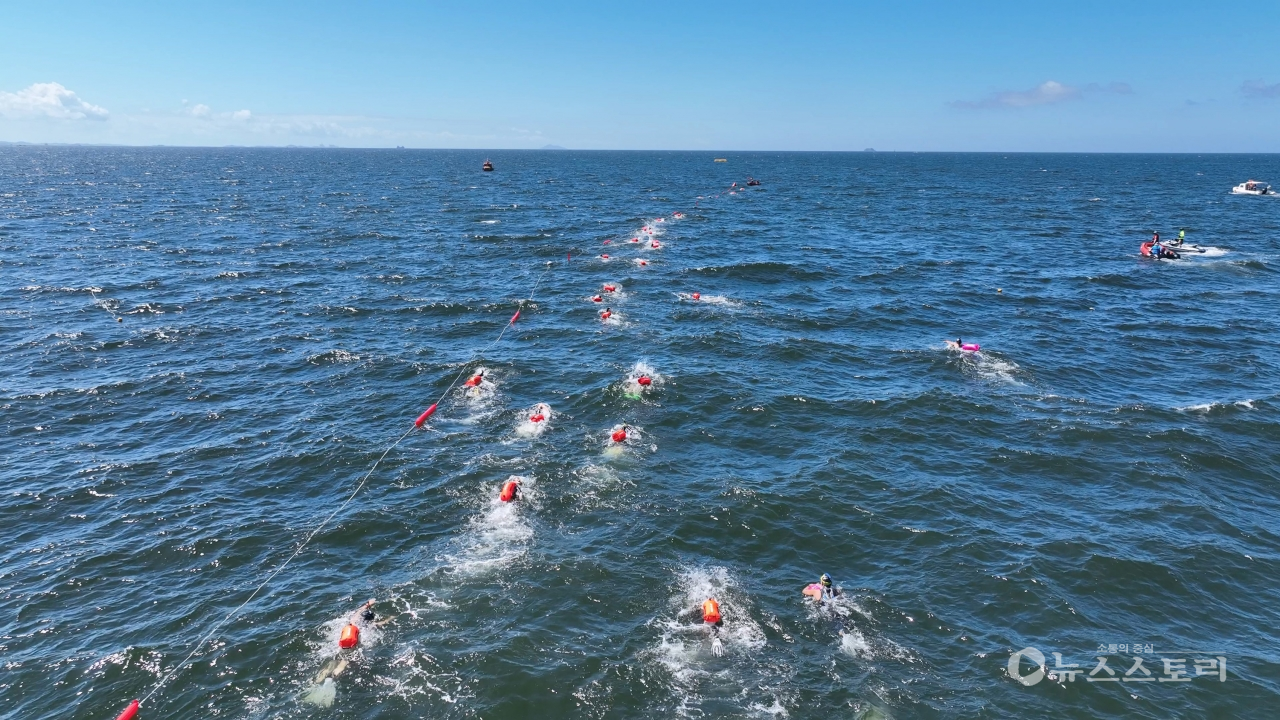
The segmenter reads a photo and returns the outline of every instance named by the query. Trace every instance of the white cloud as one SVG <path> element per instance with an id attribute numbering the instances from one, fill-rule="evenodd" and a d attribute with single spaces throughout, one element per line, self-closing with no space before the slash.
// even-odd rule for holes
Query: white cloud
<path id="1" fill-rule="evenodd" d="M 198 104 L 188 110 L 190 114 L 195 117 L 206 117 L 210 114 L 211 110 L 208 105 Z"/>
<path id="2" fill-rule="evenodd" d="M 55 82 L 53 83 L 36 83 L 15 93 L 0 91 L 0 116 L 8 118 L 21 118 L 44 117 L 68 120 L 106 120 L 109 114 L 106 109 L 86 102 L 79 98 L 76 93 Z"/>
<path id="3" fill-rule="evenodd" d="M 247 109 L 236 111 L 230 114 L 231 120 L 242 121 L 248 121 L 251 117 L 251 112 Z"/>
<path id="4" fill-rule="evenodd" d="M 1029 90 L 998 92 L 976 101 L 957 101 L 950 103 L 953 107 L 969 109 L 1019 108 L 1052 105 L 1078 100 L 1084 97 L 1085 93 L 1109 93 L 1123 95 L 1133 94 L 1133 89 L 1127 83 L 1113 82 L 1105 86 L 1092 83 L 1083 87 L 1066 85 L 1053 80 L 1049 80 Z"/>
<path id="5" fill-rule="evenodd" d="M 1241 91 L 1246 97 L 1257 98 L 1280 98 L 1280 83 L 1268 85 L 1256 80 L 1254 81 L 1247 81 L 1241 86 Z"/>

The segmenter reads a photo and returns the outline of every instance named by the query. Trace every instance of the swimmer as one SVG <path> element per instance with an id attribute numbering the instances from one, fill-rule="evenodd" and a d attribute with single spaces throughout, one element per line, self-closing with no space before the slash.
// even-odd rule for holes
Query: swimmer
<path id="1" fill-rule="evenodd" d="M 639 239 L 638 237 L 634 237 L 629 240 L 629 242 L 634 243 L 639 243 Z"/>
<path id="2" fill-rule="evenodd" d="M 552 412 L 548 404 L 540 403 L 534 406 L 533 412 L 529 418 L 530 423 L 538 423 L 546 421 Z"/>
<path id="3" fill-rule="evenodd" d="M 337 679 L 347 668 L 352 656 L 358 647 L 361 627 L 367 628 L 380 627 L 392 621 L 392 616 L 379 620 L 374 610 L 375 599 L 371 599 L 351 613 L 340 634 L 339 641 L 339 652 L 324 665 L 315 679 L 315 683 L 322 683 L 329 679 Z"/>
<path id="4" fill-rule="evenodd" d="M 610 259 L 610 256 L 607 254 L 601 254 L 600 257 L 602 260 L 606 260 L 606 261 Z"/>
<path id="5" fill-rule="evenodd" d="M 602 301 L 602 296 L 600 295 L 595 295 L 591 297 L 591 301 L 597 303 L 601 303 Z"/>
<path id="6" fill-rule="evenodd" d="M 842 593 L 841 591 L 833 586 L 832 580 L 829 574 L 824 573 L 820 578 L 818 583 L 813 583 L 807 586 L 803 591 L 803 595 L 812 598 L 815 603 L 820 603 L 826 600 L 833 600 Z"/>
<path id="7" fill-rule="evenodd" d="M 714 655 L 719 656 L 724 652 L 719 632 L 723 622 L 718 602 L 713 598 L 708 598 L 701 607 L 704 626 L 712 638 L 712 651 Z"/>
<path id="8" fill-rule="evenodd" d="M 599 314 L 603 322 L 609 320 L 612 316 L 611 308 L 608 307 L 602 312 Z"/>
<path id="9" fill-rule="evenodd" d="M 661 247 L 660 243 L 656 240 L 651 241 L 651 248 L 655 249 L 659 249 Z"/>
<path id="10" fill-rule="evenodd" d="M 947 340 L 946 344 L 949 349 L 960 350 L 962 345 L 962 339 L 958 337 L 955 341 Z"/>

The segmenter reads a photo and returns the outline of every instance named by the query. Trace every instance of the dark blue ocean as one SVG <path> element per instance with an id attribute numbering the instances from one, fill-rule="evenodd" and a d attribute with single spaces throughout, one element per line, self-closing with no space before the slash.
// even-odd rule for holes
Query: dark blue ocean
<path id="1" fill-rule="evenodd" d="M 30 147 L 0 147 L 0 618 L 0 718 L 114 718 L 132 698 L 145 698 L 138 718 L 738 718 L 1275 717 L 1280 690 L 1280 199 L 1228 194 L 1250 177 L 1280 183 L 1280 156 L 722 153 L 516 152 Z M 350 612 L 371 597 L 378 612 L 325 700 L 316 679 L 339 659 L 337 637 Z M 1139 257 L 1142 240 L 1179 231 L 1206 250 L 1172 262 Z M 184 664 L 196 644 L 342 507 L 291 563 Z M 697 611 L 708 596 L 722 605 L 719 655 Z M 843 594 L 819 606 L 800 593 L 826 571 Z M 522 499 L 502 504 L 497 489 L 510 476 L 522 477 Z M 341 506 L 389 446 L 407 432 L 347 507 Z M 443 394 L 438 411 L 420 431 L 412 421 Z M 982 346 L 976 355 L 946 348 L 957 337 Z M 484 368 L 480 389 L 449 385 Z M 519 306 L 522 316 L 488 352 L 490 345 Z M 551 408 L 545 422 L 528 422 L 538 402 Z"/>

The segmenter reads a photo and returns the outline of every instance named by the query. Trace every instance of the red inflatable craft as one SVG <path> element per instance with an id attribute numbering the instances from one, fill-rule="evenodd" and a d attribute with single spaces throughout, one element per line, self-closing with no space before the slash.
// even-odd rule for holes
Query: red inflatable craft
<path id="1" fill-rule="evenodd" d="M 139 711 L 140 701 L 135 699 L 129 705 L 117 718 L 116 720 L 133 720 Z"/>

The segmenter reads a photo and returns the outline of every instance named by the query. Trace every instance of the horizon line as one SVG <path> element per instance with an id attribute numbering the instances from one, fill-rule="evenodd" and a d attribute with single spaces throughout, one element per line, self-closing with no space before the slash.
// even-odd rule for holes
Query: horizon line
<path id="1" fill-rule="evenodd" d="M 0 147 L 65 147 L 155 149 L 268 149 L 291 150 L 365 150 L 455 152 L 664 152 L 671 153 L 778 153 L 901 154 L 1002 154 L 1117 155 L 1280 155 L 1280 152 L 1256 151 L 1109 151 L 1087 150 L 881 150 L 870 148 L 859 150 L 769 150 L 721 149 L 712 150 L 692 149 L 647 149 L 613 148 L 580 149 L 561 147 L 524 148 L 445 148 L 394 146 L 363 146 L 313 145 L 200 145 L 38 142 L 0 140 Z"/>

